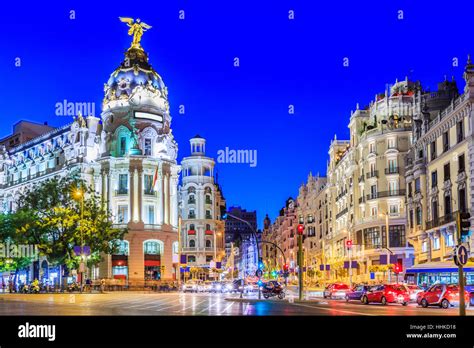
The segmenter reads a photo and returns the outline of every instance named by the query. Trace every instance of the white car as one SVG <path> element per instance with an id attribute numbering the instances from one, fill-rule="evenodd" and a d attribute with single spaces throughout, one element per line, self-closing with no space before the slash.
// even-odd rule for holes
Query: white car
<path id="1" fill-rule="evenodd" d="M 197 292 L 201 291 L 202 286 L 200 285 L 198 281 L 191 281 L 193 280 L 186 282 L 183 286 L 182 291 L 185 292 L 193 292 L 197 293 Z"/>

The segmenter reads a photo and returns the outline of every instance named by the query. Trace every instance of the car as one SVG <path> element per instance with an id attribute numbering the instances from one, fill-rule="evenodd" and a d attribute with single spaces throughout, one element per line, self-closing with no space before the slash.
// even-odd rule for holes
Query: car
<path id="1" fill-rule="evenodd" d="M 409 293 L 410 298 L 410 302 L 415 302 L 417 301 L 417 297 L 419 293 L 424 291 L 425 290 L 421 287 L 417 285 L 413 284 L 404 284 L 405 287 Z"/>
<path id="2" fill-rule="evenodd" d="M 353 300 L 361 301 L 362 296 L 370 289 L 370 286 L 366 285 L 355 285 L 350 291 L 346 292 L 346 297 L 345 295 L 346 302 Z"/>
<path id="3" fill-rule="evenodd" d="M 195 280 L 190 280 L 183 284 L 182 292 L 194 292 L 196 293 L 200 291 L 202 287 L 202 286 L 199 281 Z"/>
<path id="4" fill-rule="evenodd" d="M 223 286 L 221 282 L 212 282 L 210 292 L 215 293 L 221 293 L 222 291 Z"/>
<path id="5" fill-rule="evenodd" d="M 366 304 L 373 303 L 380 303 L 383 305 L 390 303 L 399 303 L 405 306 L 410 302 L 410 296 L 408 290 L 403 285 L 395 284 L 386 284 L 372 287 L 363 295 L 361 299 L 362 303 Z"/>
<path id="6" fill-rule="evenodd" d="M 239 290 L 239 286 L 237 282 L 238 281 L 227 281 L 222 284 L 222 292 L 225 293 L 231 293 L 238 292 Z"/>
<path id="7" fill-rule="evenodd" d="M 341 298 L 341 299 L 345 298 L 347 292 L 351 290 L 349 286 L 349 285 L 342 283 L 332 283 L 334 284 L 329 284 L 325 289 L 323 293 L 323 297 L 331 299 L 336 298 Z"/>
<path id="8" fill-rule="evenodd" d="M 418 294 L 417 299 L 417 303 L 424 308 L 431 306 L 438 306 L 445 309 L 449 308 L 451 306 L 459 306 L 459 288 L 457 284 L 434 284 L 427 290 Z M 469 292 L 465 291 L 465 301 L 467 307 L 470 301 L 470 296 Z"/>
<path id="9" fill-rule="evenodd" d="M 211 292 L 212 290 L 212 282 L 210 281 L 206 281 L 202 284 L 202 288 L 200 290 L 203 292 Z"/>

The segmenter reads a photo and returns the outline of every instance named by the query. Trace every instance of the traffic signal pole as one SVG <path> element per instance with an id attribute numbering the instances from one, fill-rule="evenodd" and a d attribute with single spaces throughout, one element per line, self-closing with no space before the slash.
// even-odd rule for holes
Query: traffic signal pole
<path id="1" fill-rule="evenodd" d="M 459 316 L 466 316 L 465 292 L 464 281 L 464 275 L 463 266 L 459 259 L 457 260 L 458 268 L 458 285 L 459 291 Z M 458 243 L 455 254 L 457 254 L 457 248 L 462 245 L 462 229 L 461 218 L 461 214 L 458 210 L 456 220 L 457 224 L 457 237 Z M 457 255 L 454 256 L 457 258 Z"/>
<path id="2" fill-rule="evenodd" d="M 303 236 L 299 234 L 298 237 L 298 271 L 299 291 L 299 300 L 301 301 L 303 297 L 303 263 L 302 242 Z"/>

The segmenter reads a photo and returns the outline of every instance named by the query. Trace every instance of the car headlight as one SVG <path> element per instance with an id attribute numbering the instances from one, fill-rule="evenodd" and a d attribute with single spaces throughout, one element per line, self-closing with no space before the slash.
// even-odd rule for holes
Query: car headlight
<path id="1" fill-rule="evenodd" d="M 221 285 L 217 285 L 216 288 L 217 290 L 221 290 L 222 286 Z"/>
<path id="2" fill-rule="evenodd" d="M 232 284 L 231 286 L 230 284 L 225 287 L 230 290 L 231 288 L 232 290 Z"/>

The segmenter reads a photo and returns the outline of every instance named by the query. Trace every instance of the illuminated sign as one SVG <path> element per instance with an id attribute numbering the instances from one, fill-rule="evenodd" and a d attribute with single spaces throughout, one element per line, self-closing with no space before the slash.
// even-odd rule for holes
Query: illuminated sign
<path id="1" fill-rule="evenodd" d="M 163 117 L 160 115 L 150 113 L 140 112 L 136 111 L 134 114 L 135 118 L 140 119 L 146 119 L 154 121 L 161 123 L 163 123 Z"/>

